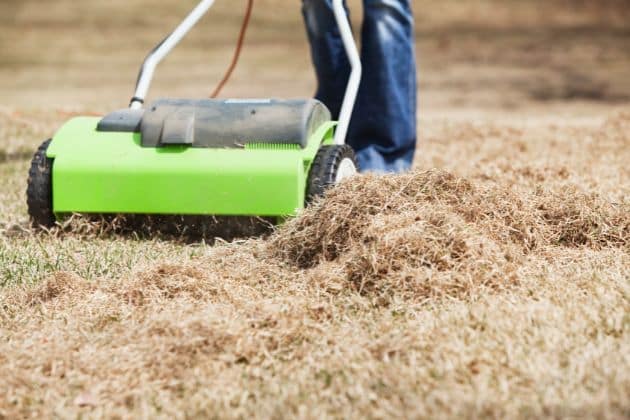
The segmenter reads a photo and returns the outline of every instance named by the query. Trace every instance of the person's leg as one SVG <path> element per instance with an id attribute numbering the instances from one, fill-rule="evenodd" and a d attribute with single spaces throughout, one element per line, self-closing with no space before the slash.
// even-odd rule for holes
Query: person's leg
<path id="1" fill-rule="evenodd" d="M 334 119 L 338 118 L 341 107 L 346 86 L 350 73 L 350 65 L 346 55 L 333 12 L 331 0 L 302 0 L 302 9 L 308 37 L 311 48 L 312 59 L 316 73 L 318 85 L 315 97 L 326 105 L 330 110 Z"/>
<path id="2" fill-rule="evenodd" d="M 349 130 L 348 142 L 357 152 L 359 164 L 364 171 L 397 172 L 410 169 L 416 145 L 416 70 L 414 46 L 413 17 L 409 0 L 364 0 L 364 19 L 362 31 L 362 50 L 363 76 L 354 115 Z"/>

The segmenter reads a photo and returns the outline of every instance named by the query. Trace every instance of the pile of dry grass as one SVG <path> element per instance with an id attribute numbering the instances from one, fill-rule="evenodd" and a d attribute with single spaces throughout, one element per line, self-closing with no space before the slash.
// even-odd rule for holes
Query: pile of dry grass
<path id="1" fill-rule="evenodd" d="M 271 255 L 298 268 L 307 268 L 331 261 L 342 267 L 348 280 L 360 291 L 389 289 L 398 293 L 406 289 L 416 301 L 442 295 L 461 297 L 479 287 L 499 289 L 519 281 L 515 264 L 533 250 L 550 246 L 602 248 L 619 247 L 627 250 L 630 245 L 630 207 L 626 204 L 614 205 L 596 196 L 582 193 L 576 189 L 548 190 L 542 188 L 528 194 L 512 192 L 509 188 L 474 186 L 468 181 L 443 171 L 430 171 L 392 177 L 365 176 L 361 180 L 341 185 L 329 194 L 326 200 L 316 204 L 300 217 L 290 222 L 271 238 L 268 249 Z"/>

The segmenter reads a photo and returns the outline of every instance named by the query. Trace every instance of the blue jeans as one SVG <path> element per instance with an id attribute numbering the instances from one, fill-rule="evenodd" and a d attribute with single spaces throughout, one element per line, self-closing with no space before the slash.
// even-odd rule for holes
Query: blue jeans
<path id="1" fill-rule="evenodd" d="M 409 0 L 363 0 L 364 6 L 361 59 L 363 66 L 363 74 L 356 103 L 348 133 L 347 143 L 355 149 L 361 169 L 365 171 L 384 172 L 398 172 L 407 170 L 411 167 L 416 146 L 416 69 L 414 48 L 413 17 Z M 328 106 L 334 118 L 338 118 L 346 86 L 351 70 L 336 23 L 330 0 L 302 0 L 303 13 L 318 83 L 316 98 Z"/>

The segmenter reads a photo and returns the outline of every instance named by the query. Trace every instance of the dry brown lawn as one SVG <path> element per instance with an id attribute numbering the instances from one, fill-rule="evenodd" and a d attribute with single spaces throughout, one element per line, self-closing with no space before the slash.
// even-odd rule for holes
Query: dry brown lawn
<path id="1" fill-rule="evenodd" d="M 105 13 L 125 2 L 86 2 L 72 9 L 65 0 L 50 3 L 71 11 L 47 13 L 34 0 L 1 4 L 0 86 L 4 92 L 0 112 L 0 418 L 56 417 L 385 418 L 576 418 L 629 418 L 630 414 L 630 99 L 627 8 L 624 2 L 522 2 L 472 1 L 416 2 L 422 70 L 419 150 L 414 173 L 396 176 L 359 176 L 335 188 L 322 200 L 268 236 L 227 243 L 115 234 L 96 223 L 44 233 L 29 229 L 24 196 L 28 160 L 35 147 L 75 111 L 102 112 L 125 103 L 137 56 L 160 31 L 161 19 L 173 21 L 184 4 L 133 19 L 145 31 L 110 57 L 120 68 L 118 73 L 93 62 L 108 42 L 125 40 L 124 24 L 133 14 L 113 23 Z M 302 38 L 286 41 L 285 31 L 299 28 L 298 11 L 281 18 L 272 9 L 261 12 L 252 29 L 256 36 L 227 94 L 256 97 L 271 89 L 292 96 L 308 95 L 313 83 Z M 205 68 L 203 55 L 213 31 L 200 32 L 179 55 L 194 77 L 183 80 L 173 59 L 164 69 L 161 89 L 191 95 L 222 69 L 219 63 Z M 98 10 L 72 31 L 73 15 L 92 7 Z M 225 6 L 218 16 L 234 25 L 234 14 Z M 230 42 L 216 43 L 216 57 L 230 51 Z M 55 58 L 64 48 L 73 51 L 65 60 Z M 254 63 L 265 63 L 266 71 L 251 72 Z M 267 6 L 279 7 L 281 0 L 268 0 Z"/>

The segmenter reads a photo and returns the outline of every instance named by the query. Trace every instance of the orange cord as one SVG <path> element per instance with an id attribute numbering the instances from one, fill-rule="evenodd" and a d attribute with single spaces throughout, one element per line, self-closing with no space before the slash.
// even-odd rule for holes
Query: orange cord
<path id="1" fill-rule="evenodd" d="M 244 17 L 236 47 L 231 63 L 226 72 L 224 76 L 220 82 L 216 87 L 210 96 L 210 98 L 217 98 L 221 91 L 227 83 L 236 67 L 238 62 L 243 45 L 246 33 L 249 23 L 253 8 L 254 0 L 248 0 L 248 5 Z"/>

